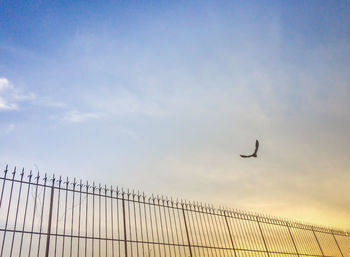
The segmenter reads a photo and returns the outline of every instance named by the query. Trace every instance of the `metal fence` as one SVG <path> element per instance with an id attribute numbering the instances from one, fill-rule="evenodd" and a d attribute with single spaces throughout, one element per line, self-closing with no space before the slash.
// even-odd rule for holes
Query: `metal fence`
<path id="1" fill-rule="evenodd" d="M 46 256 L 64 257 L 87 256 L 157 257 L 166 256 L 197 257 L 201 256 L 216 257 L 222 256 L 239 257 L 291 257 L 308 256 L 321 257 L 325 256 L 350 257 L 350 233 L 314 226 L 228 209 L 219 209 L 200 203 L 181 201 L 155 196 L 148 197 L 137 192 L 104 186 L 99 184 L 67 179 L 63 180 L 59 177 L 51 177 L 35 175 L 31 172 L 26 175 L 23 170 L 17 173 L 15 168 L 11 173 L 7 167 L 0 179 L 0 257 L 7 256 Z"/>

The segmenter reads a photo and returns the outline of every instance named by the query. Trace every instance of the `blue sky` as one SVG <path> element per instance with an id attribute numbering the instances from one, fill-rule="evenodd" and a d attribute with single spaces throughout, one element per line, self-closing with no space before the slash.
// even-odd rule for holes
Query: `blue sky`
<path id="1" fill-rule="evenodd" d="M 0 6 L 0 151 L 2 166 L 6 163 L 32 169 L 37 165 L 41 171 L 94 180 L 98 182 L 142 189 L 149 193 L 159 193 L 266 213 L 336 226 L 350 226 L 350 199 L 348 195 L 350 162 L 348 152 L 350 124 L 350 13 L 350 4 L 346 1 L 173 1 L 127 1 L 39 1 L 31 3 L 19 1 L 1 1 Z M 238 154 L 251 151 L 256 137 L 261 141 L 260 157 L 253 160 L 241 160 Z"/>

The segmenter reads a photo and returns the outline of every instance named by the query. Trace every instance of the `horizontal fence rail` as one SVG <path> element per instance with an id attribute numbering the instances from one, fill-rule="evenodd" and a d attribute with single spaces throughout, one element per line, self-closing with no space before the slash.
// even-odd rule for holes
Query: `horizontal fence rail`
<path id="1" fill-rule="evenodd" d="M 21 256 L 88 257 L 92 256 L 105 257 L 115 256 L 126 257 L 169 257 L 280 257 L 350 257 L 350 232 L 309 225 L 230 209 L 219 209 L 212 206 L 195 202 L 177 201 L 161 196 L 147 196 L 143 193 L 111 187 L 86 181 L 63 179 L 59 177 L 35 174 L 14 170 L 10 172 L 7 166 L 0 178 L 0 257 L 16 257 Z"/>

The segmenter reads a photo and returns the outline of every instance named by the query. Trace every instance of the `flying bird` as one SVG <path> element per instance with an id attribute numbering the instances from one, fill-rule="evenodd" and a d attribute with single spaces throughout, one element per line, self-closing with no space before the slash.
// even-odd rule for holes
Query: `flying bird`
<path id="1" fill-rule="evenodd" d="M 239 155 L 243 158 L 257 157 L 257 153 L 259 146 L 259 142 L 260 141 L 256 140 L 255 145 L 255 150 L 253 154 L 249 155 Z"/>

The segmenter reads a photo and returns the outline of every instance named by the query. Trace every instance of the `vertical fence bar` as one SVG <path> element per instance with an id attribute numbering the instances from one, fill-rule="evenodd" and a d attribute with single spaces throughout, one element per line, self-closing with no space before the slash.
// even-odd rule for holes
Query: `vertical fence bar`
<path id="1" fill-rule="evenodd" d="M 149 256 L 150 252 L 150 247 L 148 229 L 148 225 L 146 211 L 146 197 L 144 193 L 143 192 L 142 197 L 143 203 L 142 201 L 144 214 L 145 224 L 146 237 L 147 245 L 147 253 L 148 255 L 146 256 Z"/>
<path id="2" fill-rule="evenodd" d="M 171 250 L 170 243 L 171 245 L 170 241 L 171 241 L 170 239 L 168 226 L 168 222 L 166 213 L 166 209 L 170 208 L 164 203 L 166 202 L 163 196 L 162 195 L 161 201 L 162 199 L 162 203 L 163 209 L 164 219 L 166 230 L 167 240 L 169 252 L 169 253 L 171 257 Z"/>
<path id="3" fill-rule="evenodd" d="M 98 223 L 98 245 L 99 251 L 98 249 L 99 255 L 97 256 L 101 257 L 101 191 L 102 187 L 101 189 L 101 184 L 99 184 L 98 192 L 99 196 L 98 200 L 99 204 L 99 208 Z"/>
<path id="4" fill-rule="evenodd" d="M 210 222 L 208 218 L 208 208 L 205 204 L 204 207 L 201 205 L 202 210 L 202 214 L 204 222 L 205 228 L 208 234 L 207 235 L 208 244 L 210 247 L 210 251 L 213 257 L 214 255 L 215 257 L 214 251 L 216 254 L 216 249 L 213 249 L 211 239 L 211 235 L 209 235 L 210 227 Z"/>
<path id="5" fill-rule="evenodd" d="M 265 237 L 261 228 L 260 222 L 259 221 L 260 217 L 258 216 L 257 215 L 256 219 L 260 233 L 263 240 L 263 241 L 267 255 L 270 256 L 269 251 L 267 247 L 267 246 L 266 242 Z"/>
<path id="6" fill-rule="evenodd" d="M 203 238 L 204 244 L 202 245 L 207 245 L 207 242 L 209 242 L 206 237 L 206 233 L 205 232 L 206 224 L 204 224 L 205 226 L 203 226 L 203 222 L 202 216 L 204 216 L 203 212 L 203 208 L 202 204 L 197 203 L 198 209 L 198 214 L 197 212 L 198 216 L 199 222 L 201 229 L 203 232 Z M 209 251 L 212 252 L 212 248 L 209 249 L 208 247 L 206 247 L 206 251 L 208 256 L 210 256 L 210 255 Z"/>
<path id="7" fill-rule="evenodd" d="M 135 195 L 134 189 L 132 193 L 133 207 L 134 220 L 135 228 L 135 234 L 136 248 L 137 256 L 141 256 L 139 254 L 139 246 L 138 239 L 137 226 L 136 209 L 135 203 L 135 199 L 136 193 Z"/>
<path id="8" fill-rule="evenodd" d="M 56 230 L 55 228 L 56 234 L 55 239 L 54 256 L 56 257 L 57 249 L 57 241 L 58 235 L 57 237 L 58 231 L 59 215 L 60 205 L 60 201 L 61 185 L 62 181 L 61 176 L 60 176 L 57 182 L 58 182 L 58 193 L 57 206 L 56 223 Z"/>
<path id="9" fill-rule="evenodd" d="M 137 194 L 138 200 L 138 208 L 139 212 L 140 224 L 141 233 L 142 249 L 142 256 L 144 256 L 145 255 L 144 242 L 143 225 L 141 211 L 141 203 L 140 198 L 142 197 L 139 192 L 139 190 Z"/>
<path id="10" fill-rule="evenodd" d="M 164 255 L 166 255 L 166 250 L 164 245 L 165 243 L 164 231 L 163 226 L 161 211 L 160 203 L 160 199 L 158 195 L 157 194 L 157 199 L 156 197 L 157 203 L 159 214 L 160 228 L 161 232 L 162 244 L 162 248 L 164 252 Z"/>
<path id="11" fill-rule="evenodd" d="M 181 218 L 179 204 L 180 204 L 178 200 L 177 199 L 175 204 L 176 206 L 177 217 L 179 222 L 179 227 L 181 224 Z M 185 244 L 185 241 L 184 236 L 181 230 L 181 228 L 178 230 L 180 230 L 181 240 L 182 240 L 182 244 Z M 186 252 L 185 247 L 182 247 L 182 252 L 183 250 L 184 255 L 186 255 Z M 175 219 L 176 218 L 175 216 L 175 212 L 174 215 Z"/>
<path id="12" fill-rule="evenodd" d="M 334 231 L 332 231 L 332 235 L 340 252 L 342 257 L 344 257 L 344 256 L 340 247 L 336 238 L 334 234 Z"/>
<path id="13" fill-rule="evenodd" d="M 181 203 L 183 215 L 184 223 L 187 237 L 189 250 L 190 253 L 190 257 L 194 257 L 192 255 L 192 252 L 190 240 L 188 230 L 186 219 L 184 207 L 184 205 L 185 204 Z"/>
<path id="14" fill-rule="evenodd" d="M 194 225 L 193 218 L 193 216 L 191 220 L 192 213 L 191 206 L 190 202 L 188 205 L 186 201 L 185 200 L 185 204 L 187 213 L 187 219 L 186 221 L 188 226 L 189 236 L 192 240 L 191 245 L 192 248 L 192 245 L 198 245 L 198 242 Z M 197 255 L 197 251 L 199 251 L 198 247 L 193 247 L 194 256 L 195 255 Z"/>
<path id="15" fill-rule="evenodd" d="M 172 203 L 167 199 L 169 198 L 166 198 L 167 208 L 167 212 L 168 214 L 170 227 L 172 239 L 172 244 L 175 244 L 174 233 L 173 229 L 173 225 L 171 215 L 170 210 L 174 210 L 173 209 Z M 176 257 L 176 247 L 174 246 L 173 248 L 174 252 L 174 256 Z"/>
<path id="16" fill-rule="evenodd" d="M 148 207 L 150 219 L 150 226 L 152 241 L 152 249 L 149 250 L 148 254 L 150 254 L 152 250 L 155 252 L 154 248 L 155 248 L 154 242 L 155 242 L 154 238 L 153 225 L 152 217 L 151 206 L 151 198 L 148 198 Z"/>
<path id="17" fill-rule="evenodd" d="M 13 172 L 11 173 L 13 174 L 12 179 L 10 193 L 9 202 L 7 212 L 5 226 L 5 228 L 2 243 L 1 251 L 0 256 L 2 257 L 3 255 L 3 253 L 6 235 L 8 223 L 9 216 L 12 198 L 13 190 L 14 181 L 16 172 L 16 167 L 15 167 Z"/>
<path id="18" fill-rule="evenodd" d="M 24 169 L 22 169 L 22 171 L 20 175 L 21 176 L 20 180 L 20 184 L 18 200 L 17 202 L 16 213 L 14 227 L 14 232 L 13 232 L 11 244 L 10 257 L 12 257 L 14 242 L 16 231 L 17 222 L 19 207 L 20 205 L 21 195 L 23 183 Z"/>
<path id="19" fill-rule="evenodd" d="M 114 221 L 113 208 L 113 193 L 114 191 L 112 186 L 111 185 L 110 192 L 110 197 L 111 203 L 110 201 L 111 207 L 111 226 L 112 242 L 112 257 L 114 257 L 114 226 L 113 219 Z M 118 221 L 119 223 L 119 220 Z"/>
<path id="20" fill-rule="evenodd" d="M 291 232 L 289 222 L 286 222 L 286 226 L 287 228 L 292 241 L 296 252 L 298 256 L 300 256 L 299 253 L 298 249 L 297 249 L 295 241 L 293 236 Z"/>
<path id="21" fill-rule="evenodd" d="M 132 237 L 131 220 L 130 203 L 130 194 L 131 194 L 129 189 L 128 188 L 127 197 L 127 201 L 128 221 L 129 233 L 130 249 L 129 247 L 130 251 L 129 250 L 131 257 L 133 257 L 133 247 L 131 242 L 133 237 Z"/>
<path id="22" fill-rule="evenodd" d="M 177 225 L 175 212 L 178 212 L 178 207 L 177 209 L 178 203 L 175 203 L 175 208 L 174 206 L 174 202 L 172 198 L 171 198 L 170 202 L 171 202 L 172 211 L 173 215 L 171 216 L 173 216 L 175 229 L 176 239 L 177 244 L 180 244 L 180 239 L 178 231 L 179 227 Z M 177 247 L 179 255 L 181 256 L 181 251 L 180 247 Z"/>
<path id="23" fill-rule="evenodd" d="M 34 203 L 33 216 L 31 225 L 30 240 L 29 246 L 28 257 L 30 257 L 31 250 L 32 246 L 33 230 L 34 230 L 35 218 L 36 209 L 37 201 L 38 186 L 40 175 L 39 177 L 39 172 L 36 178 L 35 176 L 37 182 L 36 183 L 35 196 Z"/>
<path id="24" fill-rule="evenodd" d="M 234 250 L 234 255 L 235 257 L 237 256 L 234 244 L 233 239 L 229 225 L 227 218 L 226 212 L 228 211 L 224 210 L 224 217 L 226 224 L 230 239 L 232 246 L 233 252 Z"/>
<path id="25" fill-rule="evenodd" d="M 49 215 L 48 222 L 47 237 L 46 246 L 45 257 L 47 257 L 49 256 L 50 240 L 51 232 L 52 218 L 53 208 L 54 192 L 54 188 L 55 178 L 53 175 L 52 182 L 51 191 L 50 200 L 50 204 Z"/>
<path id="26" fill-rule="evenodd" d="M 126 225 L 125 208 L 125 203 L 124 194 L 125 194 L 123 190 L 122 191 L 122 206 L 123 216 L 123 220 L 124 236 L 124 241 L 125 253 L 125 257 L 129 256 L 127 254 L 127 234 Z"/>
<path id="27" fill-rule="evenodd" d="M 323 257 L 324 256 L 325 256 L 322 249 L 318 239 L 314 230 L 314 227 L 312 227 L 312 231 L 317 243 Z"/>
<path id="28" fill-rule="evenodd" d="M 24 217 L 22 229 L 22 231 L 24 231 L 26 222 L 27 213 L 28 207 L 28 203 L 31 185 L 32 171 L 30 171 L 30 174 L 28 176 L 28 186 L 26 198 L 26 202 L 25 206 Z M 21 238 L 19 249 L 19 256 L 21 256 L 22 251 L 23 241 L 24 233 L 22 233 Z"/>
<path id="29" fill-rule="evenodd" d="M 227 242 L 227 241 L 223 233 L 221 233 L 221 231 L 223 232 L 224 230 L 223 226 L 222 228 L 222 223 L 221 223 L 219 218 L 222 214 L 221 213 L 221 209 L 215 210 L 216 209 L 212 206 L 213 213 L 213 217 L 215 224 L 216 229 L 218 236 L 219 239 L 221 243 L 222 246 L 223 244 L 226 248 Z"/>
<path id="30" fill-rule="evenodd" d="M 71 216 L 72 214 L 71 221 L 71 231 L 70 240 L 71 238 L 70 243 L 70 257 L 72 257 L 73 241 L 73 233 L 74 217 L 74 210 L 75 204 L 74 206 L 75 200 L 75 192 L 76 182 L 76 178 L 74 178 L 72 185 L 72 209 Z"/>
<path id="31" fill-rule="evenodd" d="M 63 238 L 62 253 L 62 257 L 64 257 L 65 253 L 64 255 L 65 244 L 66 230 L 66 226 L 67 210 L 68 193 L 68 189 L 69 183 L 68 177 L 67 177 L 65 182 L 63 183 L 66 184 L 66 188 L 65 189 L 66 193 L 65 198 L 64 217 L 63 234 Z"/>
<path id="32" fill-rule="evenodd" d="M 78 187 L 79 185 L 79 209 L 78 214 L 79 212 L 78 217 L 78 237 L 77 252 L 77 256 L 79 257 L 80 255 L 80 244 L 81 234 L 80 236 L 81 228 L 81 203 L 82 191 L 83 183 L 82 185 L 82 180 L 80 180 Z"/>
<path id="33" fill-rule="evenodd" d="M 120 221 L 119 206 L 119 199 L 118 199 L 120 191 L 119 190 L 117 186 L 116 193 L 117 210 L 117 223 L 118 239 L 118 256 L 120 257 L 121 255 L 121 246 L 120 248 L 121 243 L 120 228 L 120 224 L 119 219 Z"/>
<path id="34" fill-rule="evenodd" d="M 43 216 L 44 212 L 45 200 L 46 189 L 47 175 L 45 172 L 45 176 L 43 180 L 44 180 L 44 183 L 43 188 L 44 186 L 43 198 L 41 214 L 40 223 L 39 238 L 38 247 L 37 256 L 39 256 L 40 252 L 41 239 L 42 233 Z"/>
<path id="35" fill-rule="evenodd" d="M 153 207 L 154 213 L 155 225 L 157 238 L 157 242 L 160 242 L 160 238 L 159 235 L 157 218 L 156 209 L 155 199 L 153 195 L 152 196 Z M 159 256 L 161 256 L 161 247 L 159 243 L 158 246 Z"/>
<path id="36" fill-rule="evenodd" d="M 88 204 L 89 188 L 90 186 L 87 180 L 86 182 L 86 186 L 85 184 L 86 189 L 86 193 L 85 191 L 86 196 L 85 213 L 86 214 L 85 217 L 85 244 L 84 248 L 85 257 L 87 257 L 87 242 L 88 226 Z"/>
<path id="37" fill-rule="evenodd" d="M 106 183 L 104 188 L 105 196 L 104 194 L 105 202 L 105 245 L 106 257 L 108 256 L 108 242 L 107 237 L 108 239 L 108 235 L 107 231 L 108 233 L 107 218 L 107 194 L 108 188 L 107 190 L 107 186 Z"/>
<path id="38" fill-rule="evenodd" d="M 92 256 L 96 255 L 95 254 L 95 192 L 96 188 L 95 183 L 93 180 L 92 191 Z"/>
<path id="39" fill-rule="evenodd" d="M 6 165 L 6 167 L 4 171 L 4 175 L 3 180 L 2 189 L 0 199 L 0 208 L 1 208 L 3 200 L 3 196 L 5 187 L 6 178 L 8 170 L 8 165 Z"/>
<path id="40" fill-rule="evenodd" d="M 212 216 L 212 209 L 210 205 L 208 205 L 207 209 L 208 213 L 207 217 L 208 221 L 208 226 L 210 230 L 214 243 L 213 245 L 218 245 L 219 240 L 216 232 L 215 227 Z M 216 253 L 219 252 L 218 254 L 220 254 L 219 248 L 218 250 L 217 247 L 215 247 L 215 251 Z"/>
<path id="41" fill-rule="evenodd" d="M 195 222 L 196 223 L 200 241 L 202 247 L 203 246 L 204 248 L 205 244 L 203 242 L 202 235 L 201 230 L 202 232 L 202 229 L 199 224 L 197 215 L 199 211 L 199 207 L 198 204 L 193 203 L 193 205 L 194 209 L 192 213 L 193 213 L 192 219 L 193 219 L 193 222 Z M 207 249 L 202 248 L 202 252 L 204 252 L 204 251 L 209 249 L 205 248 Z M 193 218 L 194 215 L 195 218 L 194 219 Z"/>

